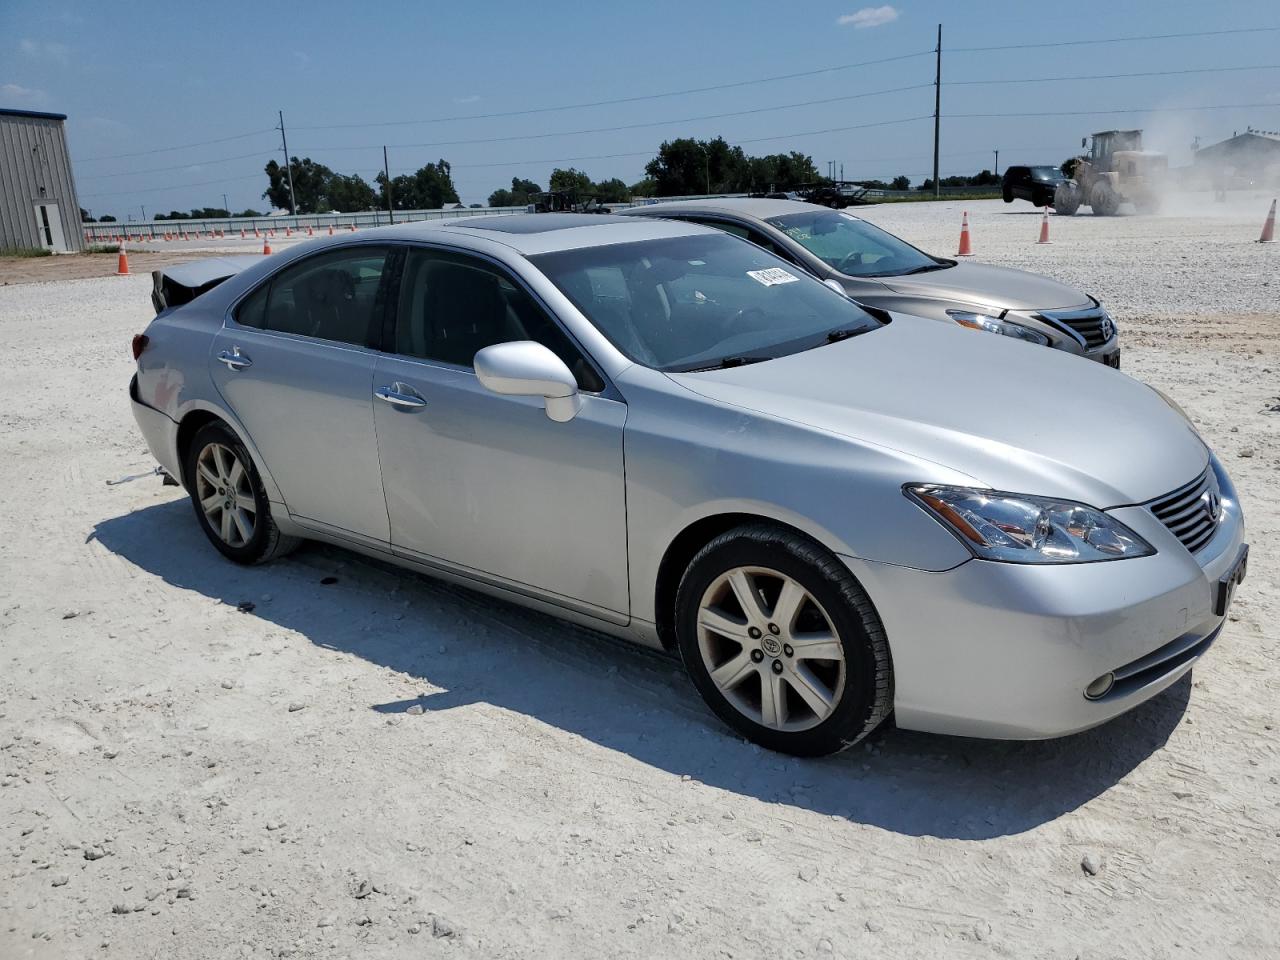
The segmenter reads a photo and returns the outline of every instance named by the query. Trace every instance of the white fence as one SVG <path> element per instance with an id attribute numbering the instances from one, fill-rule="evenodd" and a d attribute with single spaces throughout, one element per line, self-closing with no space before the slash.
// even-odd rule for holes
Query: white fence
<path id="1" fill-rule="evenodd" d="M 327 233 L 330 226 L 336 231 L 388 225 L 391 221 L 386 210 L 348 213 L 267 216 L 252 218 L 239 217 L 198 219 L 174 219 L 84 224 L 86 242 L 113 242 L 123 237 L 130 239 L 161 239 L 168 237 L 198 238 L 213 235 L 232 236 L 244 231 L 246 235 L 267 234 L 272 230 L 277 237 L 291 231 L 305 234 L 309 228 L 316 234 Z M 524 207 L 505 208 L 474 208 L 394 211 L 394 223 L 451 218 L 516 214 L 526 212 Z"/>

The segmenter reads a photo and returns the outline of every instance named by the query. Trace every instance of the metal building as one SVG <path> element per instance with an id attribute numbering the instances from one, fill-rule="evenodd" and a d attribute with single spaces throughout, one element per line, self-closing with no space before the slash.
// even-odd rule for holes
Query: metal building
<path id="1" fill-rule="evenodd" d="M 16 248 L 47 248 L 59 253 L 83 250 L 83 229 L 65 136 L 66 115 L 0 108 L 0 250 Z"/>

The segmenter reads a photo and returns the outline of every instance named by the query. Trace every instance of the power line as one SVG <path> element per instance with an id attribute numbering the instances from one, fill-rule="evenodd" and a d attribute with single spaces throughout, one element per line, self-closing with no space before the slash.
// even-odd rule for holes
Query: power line
<path id="1" fill-rule="evenodd" d="M 193 183 L 183 183 L 151 188 L 118 191 L 89 194 L 82 194 L 82 198 L 103 197 L 161 192 L 168 190 L 185 190 L 197 187 L 259 179 L 264 175 L 260 173 Z"/>
<path id="2" fill-rule="evenodd" d="M 966 85 L 987 85 L 1071 81 L 1075 82 L 1092 80 L 1137 78 L 1197 74 L 1280 69 L 1280 65 L 1256 65 L 1209 68 L 1196 68 L 1176 70 L 1138 72 L 1104 75 L 1096 74 L 1072 76 L 1034 77 L 1021 78 L 949 81 L 949 85 L 957 86 Z"/>
<path id="3" fill-rule="evenodd" d="M 260 150 L 252 153 L 233 156 L 198 160 L 172 166 L 129 171 L 117 173 L 94 175 L 86 177 L 76 177 L 79 181 L 105 179 L 170 171 L 211 164 L 263 156 L 269 150 Z"/>
<path id="4" fill-rule="evenodd" d="M 1204 37 L 1280 31 L 1280 25 L 1269 27 L 1256 27 L 1151 35 L 1138 35 L 1080 40 L 1006 45 L 950 48 L 947 53 L 983 52 L 1027 49 L 1036 49 L 1142 41 Z"/>
<path id="5" fill-rule="evenodd" d="M 948 114 L 946 119 L 1003 118 L 1047 117 L 1056 116 L 1082 116 L 1145 113 L 1165 113 L 1194 112 L 1210 110 L 1254 108 L 1264 107 L 1277 108 L 1280 103 L 1274 102 L 1221 104 L 1179 107 L 1152 107 L 1098 110 L 1064 111 L 1041 111 L 1022 113 L 994 113 Z"/>
<path id="6" fill-rule="evenodd" d="M 75 163 L 83 163 L 107 160 L 132 158 L 166 152 L 171 152 L 198 146 L 203 146 L 217 144 L 275 132 L 276 128 L 268 128 L 222 138 L 137 152 L 133 153 L 77 159 Z"/>
<path id="7" fill-rule="evenodd" d="M 547 139 L 558 137 L 621 131 L 750 115 L 853 100 L 914 90 L 933 85 L 926 83 L 816 100 L 812 99 L 800 102 L 699 116 L 576 130 L 514 135 L 491 138 L 480 138 L 407 144 L 392 144 L 387 146 L 399 149 L 428 148 L 513 142 L 518 140 Z M 328 146 L 312 148 L 312 152 L 374 149 L 369 146 Z"/>
<path id="8" fill-rule="evenodd" d="M 504 118 L 602 106 L 610 106 L 770 83 L 910 59 L 931 54 L 931 50 L 873 60 L 829 66 L 811 70 L 653 94 L 646 94 L 613 99 L 518 110 L 399 121 L 385 121 L 305 126 L 295 126 L 295 130 L 321 130 L 416 125 L 467 120 Z"/>

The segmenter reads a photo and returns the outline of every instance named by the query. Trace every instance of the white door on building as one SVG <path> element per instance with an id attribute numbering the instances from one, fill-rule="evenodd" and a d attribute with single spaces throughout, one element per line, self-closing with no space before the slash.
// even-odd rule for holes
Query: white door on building
<path id="1" fill-rule="evenodd" d="M 41 243 L 45 248 L 58 252 L 67 252 L 68 250 L 63 233 L 58 204 L 51 202 L 35 204 L 35 213 L 38 231 Z"/>

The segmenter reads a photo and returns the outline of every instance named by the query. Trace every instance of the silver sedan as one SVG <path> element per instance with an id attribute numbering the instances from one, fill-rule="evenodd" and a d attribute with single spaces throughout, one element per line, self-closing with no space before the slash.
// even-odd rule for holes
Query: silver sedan
<path id="1" fill-rule="evenodd" d="M 1247 558 L 1240 504 L 1224 469 L 1173 403 L 1124 374 L 1009 338 L 977 338 L 958 327 L 862 307 L 758 246 L 703 226 L 653 219 L 547 214 L 406 225 L 304 244 L 245 268 L 211 289 L 208 276 L 161 284 L 160 313 L 134 342 L 137 371 L 130 388 L 135 418 L 161 467 L 185 486 L 207 539 L 230 560 L 252 565 L 281 555 L 305 538 L 341 545 L 678 654 L 708 705 L 739 733 L 777 750 L 815 756 L 856 743 L 893 712 L 900 727 L 973 736 L 1039 739 L 1091 727 L 1136 706 L 1185 675 L 1216 639 Z"/>
<path id="2" fill-rule="evenodd" d="M 1044 276 L 1024 271 L 933 256 L 880 228 L 845 211 L 838 212 L 815 204 L 772 198 L 715 198 L 640 205 L 620 212 L 624 215 L 658 216 L 705 224 L 753 241 L 813 275 L 836 286 L 858 302 L 896 312 L 904 312 L 1073 353 L 1118 368 L 1120 364 L 1120 348 L 1115 324 L 1107 310 L 1092 296 Z"/>

